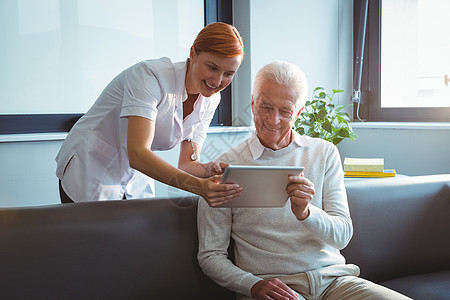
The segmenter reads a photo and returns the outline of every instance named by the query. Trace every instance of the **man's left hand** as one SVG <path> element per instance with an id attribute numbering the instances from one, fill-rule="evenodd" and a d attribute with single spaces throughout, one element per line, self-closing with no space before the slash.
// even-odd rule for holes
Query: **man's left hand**
<path id="1" fill-rule="evenodd" d="M 311 181 L 306 178 L 302 174 L 299 176 L 289 176 L 289 183 L 287 187 L 287 192 L 291 200 L 291 209 L 294 214 L 298 220 L 303 220 L 307 218 L 310 213 L 309 209 L 309 205 L 312 200 L 315 193 L 314 185 Z"/>

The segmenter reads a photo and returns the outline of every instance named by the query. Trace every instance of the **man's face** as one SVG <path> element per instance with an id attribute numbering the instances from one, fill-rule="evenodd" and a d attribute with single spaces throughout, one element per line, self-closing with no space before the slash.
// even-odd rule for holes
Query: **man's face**
<path id="1" fill-rule="evenodd" d="M 290 131 L 295 121 L 298 117 L 302 109 L 296 106 L 296 94 L 293 89 L 283 86 L 271 81 L 266 81 L 261 86 L 259 95 L 252 95 L 252 107 L 253 117 L 257 134 L 261 142 L 264 146 L 273 150 L 281 149 L 288 146 L 291 141 L 291 135 Z"/>

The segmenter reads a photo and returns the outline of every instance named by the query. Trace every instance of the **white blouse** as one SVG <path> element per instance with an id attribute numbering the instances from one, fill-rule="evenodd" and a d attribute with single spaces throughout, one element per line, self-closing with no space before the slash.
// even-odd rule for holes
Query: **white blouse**
<path id="1" fill-rule="evenodd" d="M 187 99 L 185 84 L 186 62 L 172 63 L 168 57 L 161 59 L 142 61 L 125 70 L 111 81 L 88 112 L 78 121 L 69 133 L 56 158 L 57 166 L 56 175 L 61 181 L 65 192 L 75 202 L 122 199 L 124 193 L 128 199 L 154 197 L 154 183 L 152 179 L 134 169 L 130 168 L 127 151 L 127 129 L 129 116 L 140 116 L 155 121 L 155 134 L 151 149 L 154 151 L 171 149 L 184 140 L 191 140 L 201 146 L 206 138 L 207 130 L 220 100 L 219 92 L 208 99 L 200 95 L 194 105 L 193 112 L 183 121 L 183 101 Z"/>

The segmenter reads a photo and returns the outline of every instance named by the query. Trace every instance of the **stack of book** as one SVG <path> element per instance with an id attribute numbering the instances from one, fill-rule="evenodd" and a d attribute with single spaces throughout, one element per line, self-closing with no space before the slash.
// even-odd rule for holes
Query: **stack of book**
<path id="1" fill-rule="evenodd" d="M 384 177 L 395 177 L 396 173 L 395 169 L 384 169 L 384 158 L 344 158 L 344 177 L 357 177 L 368 178 L 373 177 L 377 178 Z"/>

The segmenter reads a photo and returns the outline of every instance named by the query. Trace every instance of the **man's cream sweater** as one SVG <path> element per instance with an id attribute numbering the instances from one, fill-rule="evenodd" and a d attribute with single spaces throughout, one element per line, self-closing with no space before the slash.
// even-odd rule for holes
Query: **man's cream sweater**
<path id="1" fill-rule="evenodd" d="M 310 206 L 310 216 L 303 221 L 298 221 L 292 212 L 289 199 L 284 208 L 210 208 L 204 200 L 199 201 L 198 216 L 199 250 L 198 257 L 200 265 L 205 274 L 221 285 L 243 295 L 250 296 L 250 289 L 259 280 L 285 275 L 300 273 L 332 265 L 346 263 L 339 251 L 347 245 L 351 238 L 353 230 L 348 207 L 341 163 L 337 148 L 329 142 L 295 134 L 295 139 L 288 147 L 275 151 L 263 147 L 255 133 L 246 141 L 222 154 L 217 160 L 236 165 L 272 165 L 305 166 L 304 176 L 314 183 L 315 195 Z M 227 250 L 231 236 L 234 241 L 234 263 L 228 259 Z"/>

